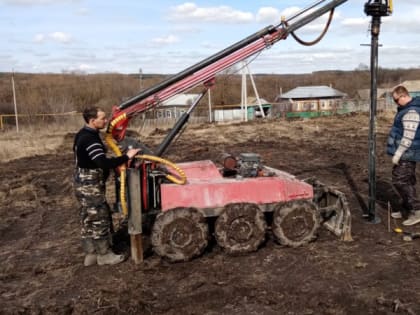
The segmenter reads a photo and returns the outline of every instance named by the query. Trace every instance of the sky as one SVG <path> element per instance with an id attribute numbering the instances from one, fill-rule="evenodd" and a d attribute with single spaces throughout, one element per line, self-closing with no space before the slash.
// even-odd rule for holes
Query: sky
<path id="1" fill-rule="evenodd" d="M 152 73 L 175 74 L 191 66 L 270 25 L 278 25 L 282 16 L 288 18 L 301 9 L 313 4 L 316 0 L 263 0 L 255 1 L 233 0 L 229 1 L 157 0 L 0 0 L 0 72 L 59 73 Z M 328 32 L 321 42 L 314 46 L 307 47 L 299 44 L 291 36 L 262 51 L 249 65 L 250 73 L 284 74 L 303 73 L 326 70 L 352 70 L 369 66 L 371 37 L 369 29 L 371 18 L 364 13 L 365 0 L 349 0 L 337 8 Z M 408 68 L 420 66 L 420 0 L 394 0 L 394 11 L 391 16 L 382 18 L 379 39 L 379 66 L 387 68 Z M 328 17 L 324 16 L 298 30 L 297 34 L 305 40 L 312 40 L 319 36 Z"/>

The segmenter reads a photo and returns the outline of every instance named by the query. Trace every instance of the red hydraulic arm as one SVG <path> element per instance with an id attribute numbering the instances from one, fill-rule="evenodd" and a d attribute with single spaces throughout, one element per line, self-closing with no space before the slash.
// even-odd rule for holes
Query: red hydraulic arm
<path id="1" fill-rule="evenodd" d="M 214 81 L 216 74 L 230 67 L 238 62 L 246 59 L 254 55 L 271 46 L 282 39 L 286 39 L 288 35 L 326 13 L 333 10 L 348 0 L 320 0 L 279 24 L 275 26 L 271 25 L 238 42 L 214 55 L 146 90 L 113 108 L 112 118 L 108 126 L 107 131 L 108 135 L 112 135 L 113 139 L 120 141 L 125 137 L 125 133 L 130 119 L 136 115 L 146 111 L 158 105 L 169 98 L 204 83 L 206 88 Z M 327 3 L 302 17 L 303 14 L 323 3 Z"/>

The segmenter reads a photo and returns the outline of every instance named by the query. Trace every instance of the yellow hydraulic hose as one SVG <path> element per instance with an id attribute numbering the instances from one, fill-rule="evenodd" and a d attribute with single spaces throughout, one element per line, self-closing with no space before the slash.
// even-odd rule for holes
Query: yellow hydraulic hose
<path id="1" fill-rule="evenodd" d="M 175 164 L 165 159 L 156 156 L 148 155 L 139 155 L 135 157 L 142 159 L 157 162 L 171 167 L 178 173 L 178 177 L 174 176 L 175 175 L 167 174 L 165 177 L 172 182 L 176 184 L 183 185 L 186 183 L 186 175 L 184 171 Z"/>
<path id="2" fill-rule="evenodd" d="M 186 175 L 184 171 L 175 164 L 169 161 L 159 157 L 150 155 L 138 155 L 135 157 L 142 159 L 156 162 L 172 167 L 177 173 L 179 177 L 169 174 L 165 175 L 167 179 L 176 184 L 182 185 L 186 183 Z M 116 144 L 112 136 L 112 131 L 116 124 L 122 120 L 126 119 L 126 114 L 124 113 L 111 121 L 108 128 L 105 136 L 105 140 L 107 144 L 117 156 L 121 156 L 122 152 Z M 120 192 L 119 192 L 122 210 L 122 212 L 126 217 L 128 214 L 128 210 L 126 196 L 126 166 L 121 164 L 120 169 Z"/>
<path id="3" fill-rule="evenodd" d="M 393 12 L 393 1 L 391 0 L 389 0 L 388 5 L 388 10 L 389 14 L 392 14 Z"/>
<path id="4" fill-rule="evenodd" d="M 122 120 L 126 119 L 126 114 L 124 113 L 111 121 L 108 128 L 106 133 L 105 140 L 108 145 L 113 151 L 117 156 L 121 156 L 122 154 L 119 148 L 115 143 L 112 137 L 112 131 L 116 124 Z M 126 191 L 125 193 L 126 185 L 125 186 L 126 179 L 126 167 L 123 163 L 120 168 L 120 198 L 123 216 L 128 216 L 128 211 L 126 197 Z"/>

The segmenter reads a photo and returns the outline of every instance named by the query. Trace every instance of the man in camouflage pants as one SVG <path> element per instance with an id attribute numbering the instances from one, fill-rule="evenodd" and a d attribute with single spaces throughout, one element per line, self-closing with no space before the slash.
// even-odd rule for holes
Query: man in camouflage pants
<path id="1" fill-rule="evenodd" d="M 106 149 L 99 135 L 99 130 L 103 129 L 106 125 L 107 121 L 105 112 L 99 108 L 95 107 L 90 107 L 83 110 L 83 115 L 86 125 L 76 134 L 73 147 L 76 164 L 74 176 L 74 182 L 75 194 L 81 206 L 80 210 L 82 247 L 85 254 L 84 265 L 88 266 L 96 264 L 101 265 L 121 263 L 125 259 L 124 255 L 118 255 L 112 252 L 110 247 L 112 224 L 112 220 L 111 211 L 105 197 L 105 183 L 111 169 L 123 164 L 134 157 L 138 153 L 139 149 L 130 149 L 123 155 L 119 157 L 106 158 Z"/>

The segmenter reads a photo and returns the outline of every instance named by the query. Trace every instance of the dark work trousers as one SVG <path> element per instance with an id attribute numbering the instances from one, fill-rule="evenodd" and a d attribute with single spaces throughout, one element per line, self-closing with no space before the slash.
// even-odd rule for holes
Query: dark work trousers
<path id="1" fill-rule="evenodd" d="M 398 165 L 394 165 L 392 171 L 392 182 L 394 186 L 400 195 L 402 199 L 403 203 L 402 205 L 404 209 L 402 209 L 403 215 L 407 215 L 411 212 L 416 210 L 420 210 L 420 203 L 417 198 L 416 189 L 416 162 L 400 160 Z"/>

